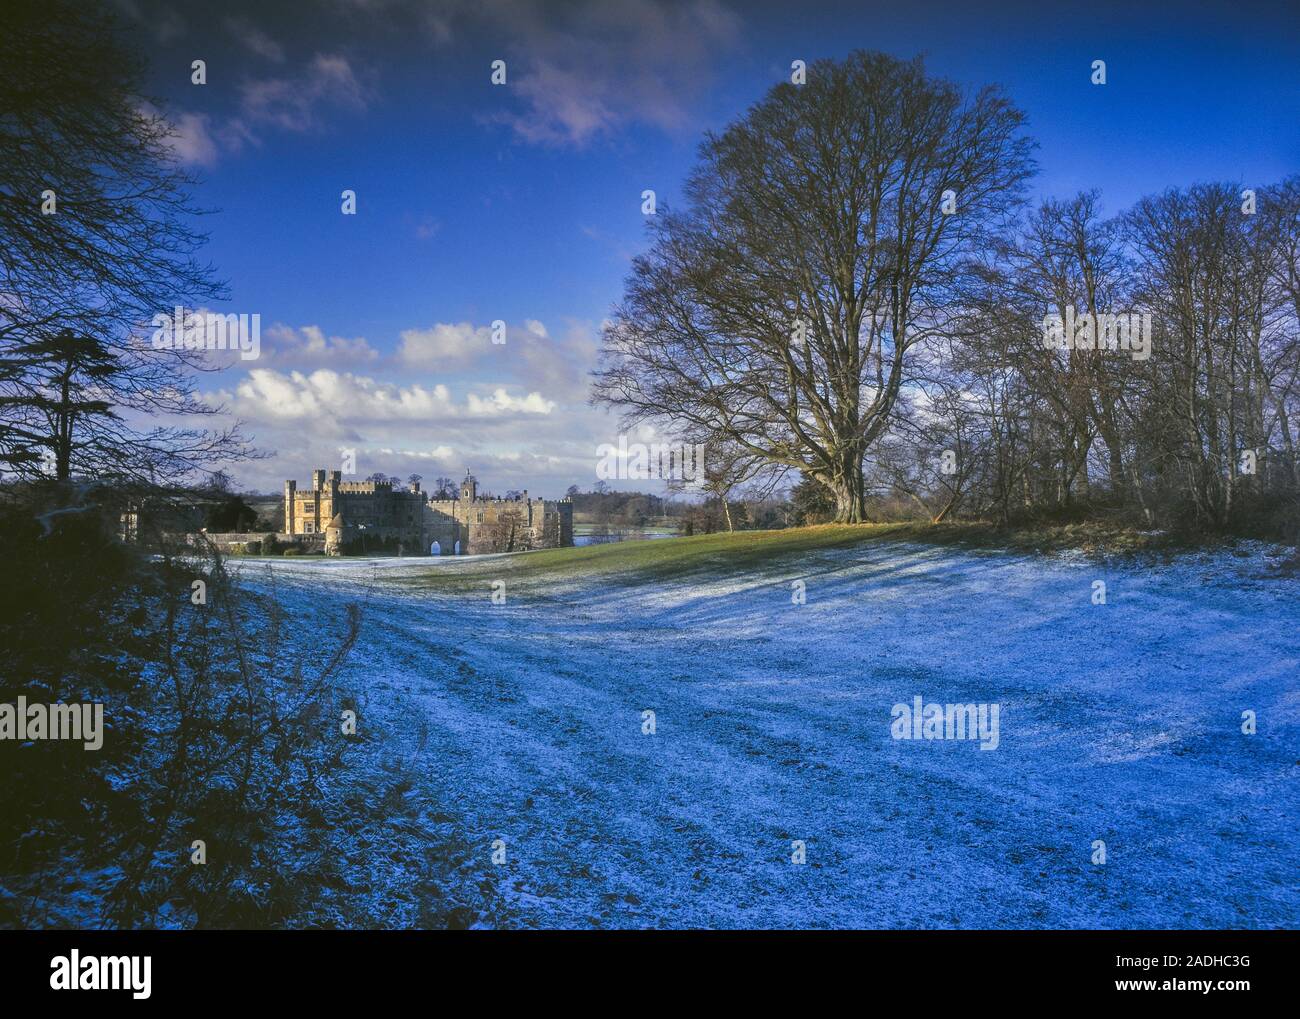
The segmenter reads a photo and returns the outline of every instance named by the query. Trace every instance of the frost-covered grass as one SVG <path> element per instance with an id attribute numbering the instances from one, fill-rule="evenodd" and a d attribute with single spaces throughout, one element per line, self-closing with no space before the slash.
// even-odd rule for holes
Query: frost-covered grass
<path id="1" fill-rule="evenodd" d="M 1295 927 L 1300 921 L 1300 750 L 1300 581 L 1277 570 L 1280 554 L 1258 545 L 1177 556 L 1103 559 L 907 541 L 907 531 L 828 528 L 693 538 L 471 559 L 248 563 L 245 577 L 256 586 L 271 570 L 281 597 L 306 621 L 360 599 L 367 618 L 351 665 L 370 687 L 367 729 L 423 777 L 420 790 L 464 843 L 456 900 L 476 923 L 492 926 L 633 927 Z M 1000 704 L 1000 747 L 987 753 L 974 742 L 896 741 L 890 737 L 891 706 L 920 695 L 928 701 Z M 807 864 L 791 863 L 793 841 L 806 842 Z M 1241 733 L 1245 710 L 1256 712 L 1258 733 Z M 1091 863 L 1096 839 L 1107 843 L 1106 865 Z M 1107 583 L 1107 604 L 1092 604 L 1095 580 Z M 492 581 L 505 581 L 505 604 L 492 604 Z M 493 840 L 505 840 L 506 863 L 492 863 Z M 643 710 L 655 711 L 656 733 L 643 735 Z M 794 581 L 803 580 L 807 604 L 792 604 Z"/>

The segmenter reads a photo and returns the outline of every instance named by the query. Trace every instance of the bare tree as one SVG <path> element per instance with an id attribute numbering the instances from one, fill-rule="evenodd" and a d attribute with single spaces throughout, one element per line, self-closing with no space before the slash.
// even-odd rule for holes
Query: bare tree
<path id="1" fill-rule="evenodd" d="M 1275 283 L 1286 253 L 1278 221 L 1242 213 L 1239 188 L 1228 184 L 1206 184 L 1141 200 L 1127 218 L 1133 245 L 1140 255 L 1138 284 L 1141 297 L 1153 310 L 1156 322 L 1156 347 L 1147 381 L 1143 435 L 1154 437 L 1166 488 L 1182 491 L 1195 521 L 1218 527 L 1228 522 L 1241 487 L 1252 483 L 1259 457 L 1267 452 L 1285 413 L 1267 422 L 1264 408 L 1278 400 L 1269 385 L 1294 381 L 1295 321 Z"/>
<path id="2" fill-rule="evenodd" d="M 483 528 L 484 551 L 495 553 L 504 553 L 530 550 L 532 546 L 532 533 L 527 526 L 522 513 L 514 508 L 498 512 L 494 521 Z"/>
<path id="3" fill-rule="evenodd" d="M 841 63 L 822 60 L 809 69 L 807 85 L 781 84 L 720 136 L 709 135 L 686 189 L 690 208 L 652 218 L 652 250 L 635 261 L 622 303 L 604 337 L 603 366 L 596 374 L 595 399 L 623 410 L 629 422 L 651 421 L 719 436 L 773 464 L 799 470 L 834 491 L 839 522 L 865 520 L 863 456 L 885 428 L 907 376 L 907 352 L 944 321 L 968 255 L 1015 205 L 1031 166 L 1028 141 L 1019 134 L 1023 116 L 994 88 L 966 97 L 952 83 L 927 77 L 920 61 L 902 62 L 882 54 L 856 52 Z"/>

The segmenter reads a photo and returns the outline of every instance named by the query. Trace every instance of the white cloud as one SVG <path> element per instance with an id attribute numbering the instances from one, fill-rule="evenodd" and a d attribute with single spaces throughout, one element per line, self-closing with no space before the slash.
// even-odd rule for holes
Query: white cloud
<path id="1" fill-rule="evenodd" d="M 314 420 L 321 428 L 339 430 L 365 423 L 388 422 L 445 422 L 468 416 L 493 418 L 550 414 L 557 404 L 534 391 L 520 396 L 511 395 L 504 386 L 497 387 L 487 396 L 469 393 L 463 405 L 457 405 L 445 383 L 429 387 L 418 384 L 404 385 L 322 368 L 308 373 L 297 371 L 282 373 L 270 368 L 254 368 L 232 390 L 213 394 L 209 402 L 226 404 L 235 415 L 254 422 Z"/>
<path id="2" fill-rule="evenodd" d="M 376 381 L 372 378 L 322 369 L 306 374 L 296 371 L 284 374 L 264 367 L 249 371 L 247 378 L 236 385 L 233 396 L 223 395 L 236 415 L 255 421 L 314 419 L 324 427 L 346 423 L 403 420 L 433 420 L 457 415 L 450 394 L 445 384 L 428 388 L 418 385 L 404 386 Z"/>
<path id="3" fill-rule="evenodd" d="M 160 5 L 150 5 L 146 11 L 134 0 L 114 0 L 114 4 L 124 17 L 135 22 L 152 35 L 159 44 L 170 44 L 187 33 L 187 25 L 178 12 L 168 6 Z"/>
<path id="4" fill-rule="evenodd" d="M 475 327 L 469 322 L 456 323 L 438 323 L 427 329 L 407 329 L 400 334 L 401 341 L 397 354 L 398 361 L 409 367 L 446 369 L 468 366 L 491 347 L 491 332 L 488 326 Z"/>
<path id="5" fill-rule="evenodd" d="M 211 127 L 212 120 L 208 114 L 176 110 L 165 116 L 153 103 L 141 102 L 137 110 L 142 116 L 164 120 L 168 129 L 165 142 L 181 165 L 211 167 L 218 161 L 218 149 Z"/>
<path id="6" fill-rule="evenodd" d="M 317 368 L 387 370 L 411 373 L 435 373 L 439 382 L 463 381 L 545 394 L 551 402 L 574 404 L 586 402 L 589 386 L 589 373 L 596 361 L 599 345 L 596 327 L 591 323 L 571 320 L 562 334 L 554 337 L 540 319 L 524 319 L 522 324 L 507 326 L 505 344 L 492 344 L 492 327 L 464 321 L 403 330 L 396 350 L 386 355 L 366 338 L 330 334 L 316 324 L 295 327 L 279 322 L 262 330 L 261 358 L 247 362 L 227 353 L 212 356 L 213 367 L 240 370 L 271 367 L 282 371 L 309 371 Z M 475 412 L 486 414 L 494 399 L 480 398 Z"/>
<path id="7" fill-rule="evenodd" d="M 525 331 L 513 348 L 512 367 L 515 381 L 527 388 L 536 388 L 565 403 L 584 403 L 588 397 L 590 382 L 589 373 L 596 362 L 599 343 L 594 329 L 588 323 L 571 321 L 563 337 L 553 340 L 542 326 L 542 332 Z"/>
<path id="8" fill-rule="evenodd" d="M 206 396 L 208 404 L 225 406 L 227 421 L 241 420 L 257 447 L 274 455 L 239 466 L 240 482 L 274 492 L 285 477 L 307 477 L 311 468 L 337 464 L 341 446 L 357 450 L 360 477 L 377 470 L 404 477 L 414 471 L 431 478 L 443 474 L 459 476 L 469 466 L 494 491 L 521 488 L 558 495 L 572 483 L 595 483 L 595 447 L 619 432 L 615 422 L 605 410 L 587 406 L 588 376 L 598 348 L 598 323 L 568 320 L 558 330 L 534 318 L 508 326 L 506 345 L 491 345 L 489 327 L 466 322 L 437 324 L 403 333 L 402 346 L 388 355 L 363 338 L 339 337 L 316 325 L 292 327 L 279 323 L 263 332 L 262 361 L 234 363 L 229 383 Z"/>
<path id="9" fill-rule="evenodd" d="M 373 451 L 376 455 L 422 460 L 449 461 L 456 455 L 451 446 L 441 445 L 432 449 L 426 450 L 397 449 L 393 448 L 380 448 Z"/>
<path id="10" fill-rule="evenodd" d="M 209 114 L 179 111 L 170 114 L 171 133 L 168 142 L 180 163 L 189 166 L 213 167 L 223 151 L 234 152 L 249 144 L 258 144 L 265 130 L 276 129 L 299 133 L 318 130 L 324 126 L 324 111 L 329 108 L 362 111 L 368 105 L 370 93 L 345 56 L 317 54 L 300 74 L 247 81 L 240 88 L 240 99 L 237 113 L 218 124 Z M 437 230 L 436 224 L 427 221 L 418 228 L 431 237 Z M 145 103 L 141 111 L 151 115 L 160 115 L 154 107 Z"/>
<path id="11" fill-rule="evenodd" d="M 596 482 L 597 446 L 618 436 L 617 420 L 598 408 L 578 407 L 560 414 L 471 415 L 427 420 L 418 416 L 374 421 L 339 421 L 329 416 L 253 418 L 246 398 L 238 408 L 257 447 L 269 454 L 268 458 L 231 464 L 241 484 L 274 494 L 286 478 L 307 479 L 312 468 L 339 466 L 342 449 L 355 449 L 358 477 L 379 471 L 405 478 L 411 472 L 422 474 L 428 482 L 443 474 L 457 479 L 470 467 L 484 486 L 498 492 L 525 487 L 536 494 L 559 496 L 573 483 L 587 488 Z M 298 391 L 291 377 L 283 395 L 292 398 Z M 280 392 L 267 387 L 261 406 Z M 221 397 L 232 403 L 233 394 L 211 394 L 215 403 Z"/>
<path id="12" fill-rule="evenodd" d="M 540 393 L 532 392 L 523 398 L 511 397 L 503 387 L 497 387 L 489 398 L 483 399 L 472 393 L 466 398 L 470 414 L 489 416 L 514 413 L 531 414 L 550 414 L 556 406 L 554 402 L 543 398 Z"/>
<path id="13" fill-rule="evenodd" d="M 594 364 L 599 344 L 593 327 L 586 323 L 571 322 L 563 338 L 553 338 L 545 324 L 537 319 L 525 319 L 522 324 L 507 326 L 505 344 L 492 344 L 490 326 L 476 326 L 469 322 L 435 324 L 429 328 L 403 330 L 395 361 L 407 369 L 436 370 L 440 372 L 478 370 L 492 373 L 523 388 L 539 390 L 562 402 L 584 402 L 590 385 L 588 374 Z"/>
<path id="14" fill-rule="evenodd" d="M 181 165 L 210 167 L 216 164 L 218 156 L 217 146 L 210 132 L 210 117 L 206 114 L 183 112 L 171 120 L 173 130 L 168 142 Z"/>
<path id="15" fill-rule="evenodd" d="M 380 356 L 364 337 L 350 338 L 338 336 L 327 336 L 318 325 L 309 325 L 296 328 L 278 322 L 263 333 L 262 360 L 276 363 L 291 362 L 296 368 L 327 364 L 362 364 L 377 361 Z"/>

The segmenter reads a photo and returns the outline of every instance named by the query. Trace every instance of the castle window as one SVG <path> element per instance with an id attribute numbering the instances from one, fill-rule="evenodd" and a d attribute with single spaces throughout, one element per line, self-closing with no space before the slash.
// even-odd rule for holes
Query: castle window
<path id="1" fill-rule="evenodd" d="M 314 533 L 314 522 L 304 522 L 304 533 Z"/>

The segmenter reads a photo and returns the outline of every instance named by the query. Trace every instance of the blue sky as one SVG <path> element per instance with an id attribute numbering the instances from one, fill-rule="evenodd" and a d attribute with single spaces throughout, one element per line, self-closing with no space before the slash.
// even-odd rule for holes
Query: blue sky
<path id="1" fill-rule="evenodd" d="M 206 256 L 231 286 L 230 311 L 261 314 L 264 356 L 201 378 L 200 389 L 225 405 L 273 457 L 235 468 L 242 484 L 271 491 L 318 466 L 336 466 L 341 446 L 358 449 L 358 472 L 458 476 L 468 466 L 496 492 L 519 487 L 550 495 L 595 482 L 595 445 L 617 440 L 617 422 L 584 402 L 602 319 L 618 299 L 630 257 L 644 246 L 643 188 L 673 203 L 704 131 L 723 127 L 788 73 L 791 60 L 838 57 L 858 47 L 926 58 L 930 72 L 973 87 L 998 82 L 1027 114 L 1040 168 L 1033 190 L 1044 197 L 1099 187 L 1110 212 L 1145 194 L 1212 178 L 1268 184 L 1300 168 L 1300 7 L 1285 4 L 769 3 L 488 0 L 423 4 L 374 0 L 205 5 L 116 0 L 116 7 L 150 61 L 150 86 L 177 127 L 177 156 L 200 176 L 195 201 L 212 210 Z M 488 342 L 487 327 L 498 318 L 509 325 L 504 346 Z M 358 215 L 339 212 L 343 188 L 357 191 Z M 207 85 L 190 84 L 193 59 L 207 61 Z M 1094 59 L 1107 61 L 1107 85 L 1089 82 Z M 507 85 L 490 84 L 490 64 L 505 59 Z"/>

